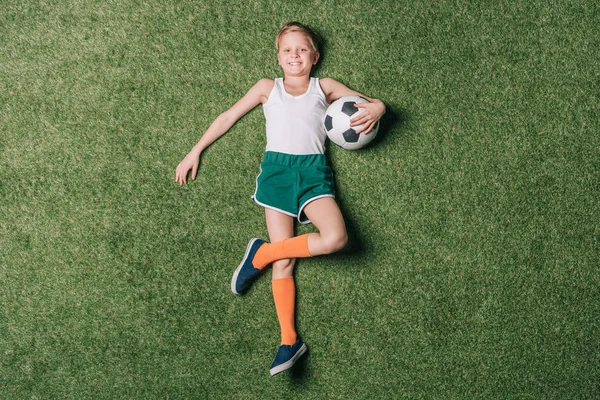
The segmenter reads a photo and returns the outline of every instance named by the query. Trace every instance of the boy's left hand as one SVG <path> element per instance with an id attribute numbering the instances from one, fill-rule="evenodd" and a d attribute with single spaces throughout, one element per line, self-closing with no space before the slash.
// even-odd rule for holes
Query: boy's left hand
<path id="1" fill-rule="evenodd" d="M 354 127 L 354 126 L 363 125 L 355 131 L 360 134 L 360 133 L 369 134 L 372 129 L 375 125 L 381 118 L 384 114 L 386 109 L 384 103 L 380 101 L 375 101 L 367 103 L 356 103 L 355 106 L 364 110 L 361 114 L 354 118 L 350 120 L 350 125 Z"/>

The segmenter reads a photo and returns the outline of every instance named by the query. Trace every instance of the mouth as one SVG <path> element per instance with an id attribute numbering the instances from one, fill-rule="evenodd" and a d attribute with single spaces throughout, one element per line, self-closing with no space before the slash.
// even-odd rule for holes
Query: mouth
<path id="1" fill-rule="evenodd" d="M 293 66 L 297 66 L 301 65 L 301 62 L 291 62 L 289 63 L 288 64 L 288 65 Z"/>

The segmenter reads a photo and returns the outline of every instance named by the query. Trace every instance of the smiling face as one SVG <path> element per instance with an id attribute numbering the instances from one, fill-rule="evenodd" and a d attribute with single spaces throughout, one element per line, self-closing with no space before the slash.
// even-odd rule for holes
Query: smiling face
<path id="1" fill-rule="evenodd" d="M 298 31 L 294 31 L 283 34 L 279 39 L 278 58 L 279 64 L 282 68 L 286 76 L 291 76 L 310 75 L 311 67 L 316 64 L 319 58 L 319 53 L 314 50 L 314 45 L 306 34 Z"/>

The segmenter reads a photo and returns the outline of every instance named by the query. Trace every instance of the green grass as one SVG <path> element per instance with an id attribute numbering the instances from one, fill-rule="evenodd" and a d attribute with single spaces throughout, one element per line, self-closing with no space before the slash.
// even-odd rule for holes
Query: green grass
<path id="1" fill-rule="evenodd" d="M 600 6 L 594 1 L 435 2 L 247 1 L 0 1 L 0 398 L 35 398 L 378 399 L 413 398 L 597 398 L 600 394 L 600 224 L 600 71 L 598 67 Z M 267 371 L 280 339 L 267 274 L 246 297 L 234 297 L 229 291 L 229 279 L 250 237 L 267 235 L 262 210 L 250 201 L 265 143 L 262 110 L 256 108 L 204 154 L 198 179 L 184 188 L 174 184 L 175 167 L 211 122 L 261 78 L 280 76 L 272 43 L 279 24 L 291 18 L 316 26 L 326 40 L 325 57 L 316 75 L 332 77 L 389 105 L 382 131 L 372 147 L 353 153 L 329 146 L 328 155 L 336 173 L 338 196 L 350 233 L 350 245 L 340 253 L 298 263 L 298 328 L 309 347 L 309 354 L 294 371 L 271 378 Z"/>

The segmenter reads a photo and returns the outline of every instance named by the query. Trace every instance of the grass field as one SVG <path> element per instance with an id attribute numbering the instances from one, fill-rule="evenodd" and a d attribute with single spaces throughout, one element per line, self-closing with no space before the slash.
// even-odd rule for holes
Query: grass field
<path id="1" fill-rule="evenodd" d="M 600 3 L 591 0 L 571 1 L 320 1 L 62 0 L 0 0 L 0 399 L 192 398 L 203 399 L 453 399 L 591 399 L 600 397 L 600 63 Z M 386 103 L 389 109 L 375 144 L 355 153 L 330 146 L 327 154 L 335 171 L 338 199 L 349 229 L 350 244 L 339 254 L 300 261 L 296 272 L 298 288 L 298 328 L 310 351 L 293 371 L 270 378 L 268 369 L 280 340 L 268 274 L 243 298 L 230 294 L 229 281 L 250 237 L 267 235 L 262 209 L 250 201 L 265 142 L 262 109 L 253 110 L 205 153 L 197 180 L 181 188 L 174 181 L 176 166 L 216 116 L 240 98 L 259 78 L 279 76 L 273 38 L 282 22 L 296 19 L 315 27 L 325 38 L 324 59 L 315 75 L 331 77 Z M 299 234 L 315 228 L 301 226 Z"/>

